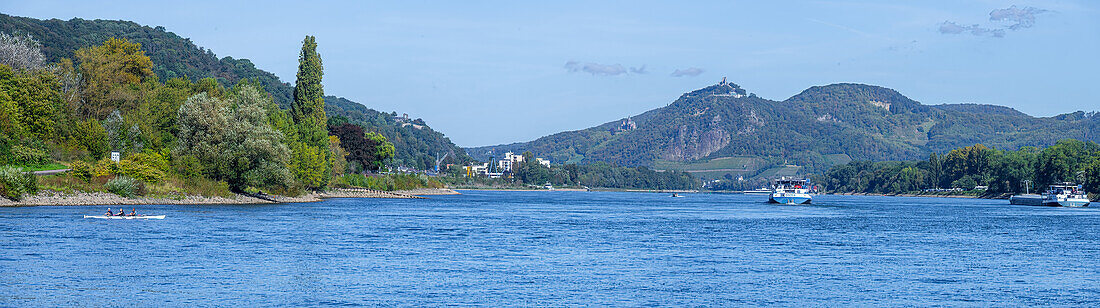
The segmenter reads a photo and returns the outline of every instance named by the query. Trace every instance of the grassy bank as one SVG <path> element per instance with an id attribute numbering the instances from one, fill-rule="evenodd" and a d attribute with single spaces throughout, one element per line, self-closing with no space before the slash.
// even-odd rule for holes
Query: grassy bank
<path id="1" fill-rule="evenodd" d="M 201 178 L 185 178 L 170 176 L 154 183 L 148 183 L 137 181 L 131 183 L 120 183 L 119 179 L 125 179 L 125 177 L 117 176 L 96 176 L 86 180 L 69 172 L 61 174 L 38 177 L 39 189 L 65 193 L 92 192 L 98 192 L 111 193 L 122 196 L 140 196 L 156 198 L 181 199 L 187 196 L 221 197 L 228 198 L 235 195 L 229 188 L 228 183 Z"/>
<path id="2" fill-rule="evenodd" d="M 50 164 L 20 166 L 16 165 L 10 166 L 4 166 L 7 167 L 12 167 L 22 169 L 23 172 L 29 172 L 51 170 L 67 169 L 69 167 L 63 164 L 55 163 L 48 163 Z"/>

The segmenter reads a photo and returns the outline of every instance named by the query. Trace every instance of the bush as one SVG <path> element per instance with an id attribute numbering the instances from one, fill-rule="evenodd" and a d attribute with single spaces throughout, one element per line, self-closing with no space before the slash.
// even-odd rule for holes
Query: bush
<path id="1" fill-rule="evenodd" d="M 108 191 L 117 195 L 128 198 L 133 197 L 139 194 L 141 189 L 141 183 L 137 180 L 133 178 L 125 176 L 118 176 L 108 181 L 105 185 Z"/>
<path id="2" fill-rule="evenodd" d="M 161 181 L 165 177 L 165 173 L 163 171 L 159 170 L 154 167 L 137 162 L 125 160 L 118 163 L 120 174 L 129 177 L 131 177 L 146 183 L 156 183 Z"/>
<path id="3" fill-rule="evenodd" d="M 86 182 L 90 181 L 94 175 L 93 170 L 94 166 L 89 163 L 81 161 L 76 161 L 71 164 L 71 172 L 73 176 Z"/>
<path id="4" fill-rule="evenodd" d="M 49 156 L 45 151 L 21 145 L 15 145 L 11 147 L 11 151 L 15 164 L 30 166 L 36 166 L 49 164 L 51 160 Z"/>
<path id="5" fill-rule="evenodd" d="M 187 179 L 199 178 L 202 173 L 202 165 L 196 157 L 192 155 L 183 155 L 181 156 L 177 156 L 172 162 L 172 166 L 176 173 Z"/>
<path id="6" fill-rule="evenodd" d="M 185 179 L 182 180 L 182 186 L 189 194 L 197 194 L 203 196 L 210 196 L 231 197 L 233 195 L 227 182 L 208 179 L 200 176 L 195 178 Z"/>
<path id="7" fill-rule="evenodd" d="M 91 172 L 93 177 L 98 177 L 109 176 L 118 174 L 120 169 L 119 164 L 109 159 L 105 158 L 100 160 L 91 168 Z"/>
<path id="8" fill-rule="evenodd" d="M 16 201 L 21 200 L 24 194 L 36 194 L 38 191 L 37 178 L 32 174 L 22 172 L 22 168 L 8 167 L 0 167 L 0 193 L 5 197 Z"/>
<path id="9" fill-rule="evenodd" d="M 146 183 L 158 183 L 164 179 L 169 165 L 168 161 L 161 154 L 153 153 L 144 153 L 140 154 L 135 154 L 128 158 L 117 163 L 107 159 L 103 159 L 93 164 L 81 161 L 73 162 L 71 166 L 73 176 L 87 182 L 96 177 L 103 177 L 116 175 L 120 175 L 136 179 Z"/>
<path id="10" fill-rule="evenodd" d="M 156 152 L 145 152 L 131 155 L 118 163 L 118 174 L 134 178 L 146 183 L 157 183 L 163 180 L 169 167 L 168 161 L 164 155 Z"/>
<path id="11" fill-rule="evenodd" d="M 952 187 L 957 188 L 961 188 L 964 190 L 972 190 L 978 183 L 972 178 L 968 175 L 967 175 L 951 183 Z"/>
<path id="12" fill-rule="evenodd" d="M 343 186 L 366 188 L 380 190 L 392 190 L 393 184 L 392 180 L 387 181 L 388 177 L 370 177 L 359 174 L 346 174 L 338 178 L 337 183 Z"/>
<path id="13" fill-rule="evenodd" d="M 249 194 L 256 194 L 263 193 L 263 191 L 255 187 L 249 186 L 243 189 L 243 191 L 244 193 Z"/>
<path id="14" fill-rule="evenodd" d="M 166 152 L 164 153 L 146 150 L 147 151 L 130 155 L 124 161 L 129 161 L 143 165 L 166 173 L 169 169 L 169 161 L 167 157 L 168 155 Z"/>

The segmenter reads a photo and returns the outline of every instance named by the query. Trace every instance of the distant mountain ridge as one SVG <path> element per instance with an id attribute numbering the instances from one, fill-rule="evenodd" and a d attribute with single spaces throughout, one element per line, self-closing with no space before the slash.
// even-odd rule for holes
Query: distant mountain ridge
<path id="1" fill-rule="evenodd" d="M 1033 117 L 1007 107 L 975 104 L 924 105 L 888 88 L 870 85 L 846 83 L 811 87 L 783 101 L 776 101 L 760 98 L 731 83 L 720 83 L 684 94 L 667 106 L 587 129 L 558 133 L 527 142 L 471 148 L 467 151 L 475 158 L 482 159 L 508 151 L 518 152 L 527 150 L 558 163 L 606 161 L 622 165 L 665 165 L 707 161 L 730 157 L 753 158 L 781 165 L 785 162 L 805 167 L 804 171 L 821 171 L 830 166 L 850 160 L 902 160 L 926 158 L 927 154 L 980 143 L 993 147 L 1013 149 L 1025 146 L 1048 146 L 1063 138 L 1100 141 L 1100 114 L 1078 112 L 1046 118 Z"/>
<path id="2" fill-rule="evenodd" d="M 12 34 L 28 34 L 40 42 L 42 51 L 51 62 L 71 56 L 76 49 L 100 44 L 112 37 L 123 38 L 139 43 L 154 63 L 154 71 L 162 81 L 177 77 L 187 77 L 194 80 L 210 77 L 217 79 L 223 86 L 231 86 L 245 78 L 254 80 L 263 86 L 281 107 L 288 109 L 292 101 L 293 85 L 283 82 L 274 74 L 260 69 L 247 59 L 235 59 L 229 56 L 218 59 L 212 51 L 195 45 L 191 40 L 167 31 L 164 27 L 150 27 L 127 21 L 71 19 L 67 21 L 56 19 L 43 20 L 0 14 L 0 32 Z M 346 116 L 351 122 L 362 125 L 367 129 L 381 133 L 394 143 L 397 151 L 395 157 L 398 164 L 421 169 L 434 167 L 436 157 L 451 152 L 456 156 L 448 161 L 463 162 L 471 160 L 461 148 L 453 144 L 447 137 L 425 125 L 415 126 L 398 124 L 391 114 L 377 111 L 355 102 L 333 96 L 327 96 L 325 109 L 329 116 Z"/>

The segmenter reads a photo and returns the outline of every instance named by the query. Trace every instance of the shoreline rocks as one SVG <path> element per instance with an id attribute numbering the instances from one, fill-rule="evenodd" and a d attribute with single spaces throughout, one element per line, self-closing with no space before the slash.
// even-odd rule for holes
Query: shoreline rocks
<path id="1" fill-rule="evenodd" d="M 232 198 L 197 196 L 181 196 L 177 198 L 151 198 L 147 197 L 129 198 L 122 197 L 114 194 L 102 192 L 74 192 L 42 191 L 32 196 L 27 196 L 22 200 L 17 202 L 5 199 L 0 200 L 0 206 L 39 206 L 62 205 L 136 205 L 169 204 L 189 205 L 200 204 L 255 204 L 272 203 L 261 199 L 238 195 Z"/>
<path id="2" fill-rule="evenodd" d="M 444 188 L 419 188 L 421 189 L 403 190 L 393 191 L 393 193 L 416 196 L 439 195 L 459 195 L 462 194 L 452 189 Z"/>
<path id="3" fill-rule="evenodd" d="M 334 189 L 324 192 L 315 192 L 296 197 L 284 196 L 273 196 L 276 202 L 243 195 L 236 195 L 230 198 L 187 195 L 176 198 L 155 198 L 147 197 L 127 198 L 104 192 L 65 192 L 44 190 L 33 196 L 26 196 L 22 201 L 16 201 L 0 198 L 0 207 L 37 206 L 132 205 L 173 205 L 260 204 L 291 203 L 317 202 L 327 198 L 392 198 L 425 199 L 419 195 L 451 195 L 460 193 L 449 189 L 420 189 L 390 192 L 364 189 Z"/>

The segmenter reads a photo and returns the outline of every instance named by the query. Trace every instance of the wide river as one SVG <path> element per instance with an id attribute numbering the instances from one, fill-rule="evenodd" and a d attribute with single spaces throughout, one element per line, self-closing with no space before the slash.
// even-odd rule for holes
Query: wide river
<path id="1" fill-rule="evenodd" d="M 656 193 L 463 191 L 464 195 L 434 196 L 427 200 L 367 199 L 333 199 L 318 203 L 273 205 L 141 206 L 139 212 L 168 215 L 165 220 L 109 220 L 81 218 L 105 212 L 106 206 L 0 208 L 0 306 L 289 306 L 398 305 L 558 306 L 565 305 L 672 306 L 782 305 L 967 306 L 1100 305 L 1100 210 L 1017 206 L 1001 200 L 890 197 L 816 196 L 814 205 L 790 206 L 765 204 L 766 195 L 686 194 L 682 199 Z"/>

